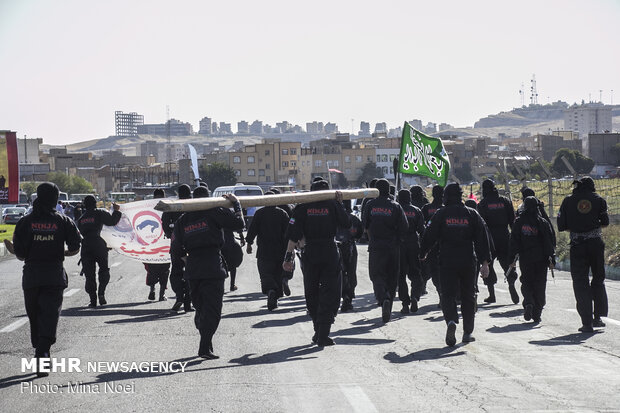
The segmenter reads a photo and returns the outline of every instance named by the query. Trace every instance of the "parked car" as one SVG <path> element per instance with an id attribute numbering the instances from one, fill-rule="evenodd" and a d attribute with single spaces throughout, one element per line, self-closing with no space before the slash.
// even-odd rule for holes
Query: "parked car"
<path id="1" fill-rule="evenodd" d="M 20 207 L 14 207 L 10 208 L 4 208 L 2 212 L 2 224 L 15 224 L 24 216 L 26 212 L 26 208 Z"/>

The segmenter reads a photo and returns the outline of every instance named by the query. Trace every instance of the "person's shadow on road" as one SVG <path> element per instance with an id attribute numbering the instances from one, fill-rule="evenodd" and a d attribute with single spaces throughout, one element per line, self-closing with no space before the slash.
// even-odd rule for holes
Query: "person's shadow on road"
<path id="1" fill-rule="evenodd" d="M 525 322 L 521 323 L 511 324 L 504 326 L 494 326 L 487 329 L 486 331 L 493 333 L 502 333 L 518 331 L 523 331 L 532 330 L 540 328 L 540 325 L 530 322 Z"/>
<path id="2" fill-rule="evenodd" d="M 404 356 L 400 356 L 394 352 L 390 352 L 385 355 L 384 359 L 392 363 L 401 364 L 416 361 L 436 360 L 440 359 L 460 356 L 465 354 L 465 351 L 459 350 L 460 346 L 449 347 L 445 347 L 435 348 L 431 348 L 411 353 Z"/>
<path id="3" fill-rule="evenodd" d="M 573 333 L 562 336 L 555 337 L 545 340 L 534 340 L 528 342 L 531 344 L 545 346 L 575 345 L 579 345 L 584 343 L 590 338 L 599 333 L 597 330 L 592 333 Z"/>

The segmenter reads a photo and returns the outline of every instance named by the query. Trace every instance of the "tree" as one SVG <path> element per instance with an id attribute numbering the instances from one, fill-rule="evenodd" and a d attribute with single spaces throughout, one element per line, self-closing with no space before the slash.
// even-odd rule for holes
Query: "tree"
<path id="1" fill-rule="evenodd" d="M 576 173 L 580 175 L 589 174 L 594 166 L 595 162 L 591 159 L 583 155 L 578 151 L 565 148 L 560 148 L 555 154 L 552 163 L 552 169 L 559 175 L 570 175 L 571 171 L 567 167 L 561 158 L 565 157 L 575 170 Z"/>
<path id="2" fill-rule="evenodd" d="M 364 165 L 361 175 L 357 178 L 357 185 L 361 187 L 366 183 L 369 183 L 372 179 L 377 178 L 383 178 L 384 176 L 383 172 L 382 172 L 381 168 L 377 167 L 375 162 L 369 162 Z"/>
<path id="3" fill-rule="evenodd" d="M 71 181 L 68 192 L 74 194 L 79 194 L 90 193 L 94 192 L 92 184 L 84 178 L 77 176 L 71 176 Z"/>
<path id="4" fill-rule="evenodd" d="M 205 167 L 199 166 L 200 175 L 202 180 L 207 183 L 210 189 L 212 190 L 220 186 L 226 186 L 235 185 L 237 182 L 237 178 L 234 169 L 222 163 L 213 163 L 208 165 Z"/>
<path id="5" fill-rule="evenodd" d="M 47 181 L 55 183 L 62 192 L 69 192 L 71 181 L 70 177 L 62 172 L 49 172 L 46 177 Z"/>
<path id="6" fill-rule="evenodd" d="M 33 193 L 36 193 L 36 190 L 38 185 L 35 181 L 32 181 L 28 182 L 23 182 L 21 185 L 21 190 L 25 192 L 29 200 Z"/>

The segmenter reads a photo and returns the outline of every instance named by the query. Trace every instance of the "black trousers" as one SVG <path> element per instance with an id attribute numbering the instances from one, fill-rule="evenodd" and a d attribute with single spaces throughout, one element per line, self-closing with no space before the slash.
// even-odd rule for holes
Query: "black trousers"
<path id="1" fill-rule="evenodd" d="M 190 279 L 189 282 L 191 294 L 191 298 L 195 308 L 195 327 L 199 330 L 201 337 L 201 341 L 206 340 L 209 344 L 219 325 L 221 318 L 222 306 L 224 291 L 225 278 L 207 278 L 205 279 Z"/>
<path id="2" fill-rule="evenodd" d="M 375 296 L 380 305 L 386 299 L 394 300 L 399 277 L 400 255 L 399 247 L 395 248 L 382 250 L 371 250 L 369 253 L 369 275 L 372 282 Z"/>
<path id="3" fill-rule="evenodd" d="M 410 304 L 413 298 L 418 302 L 423 291 L 424 285 L 421 273 L 419 254 L 419 249 L 417 244 L 403 244 L 400 248 L 400 269 L 398 285 L 398 294 L 400 301 L 404 304 Z M 407 276 L 411 282 L 411 296 L 409 293 L 409 289 L 407 281 Z"/>
<path id="4" fill-rule="evenodd" d="M 283 255 L 280 255 L 272 257 L 261 257 L 257 259 L 257 263 L 260 279 L 262 294 L 268 294 L 270 290 L 276 291 L 278 298 L 283 296 L 282 282 L 283 276 L 283 270 L 282 265 Z"/>
<path id="5" fill-rule="evenodd" d="M 503 240 L 500 242 L 495 243 L 496 252 L 496 256 L 489 264 L 489 276 L 483 280 L 484 284 L 488 286 L 491 285 L 495 285 L 498 281 L 498 277 L 496 272 L 494 269 L 494 263 L 496 259 L 498 260 L 502 269 L 506 272 L 509 268 L 511 263 L 509 260 L 508 240 Z M 506 278 L 509 284 L 514 284 L 518 277 L 517 271 L 513 268 L 507 275 L 506 273 Z M 493 240 L 495 241 L 495 237 Z"/>
<path id="6" fill-rule="evenodd" d="M 431 279 L 440 297 L 441 295 L 441 291 L 440 270 L 440 266 L 438 253 L 435 249 L 431 249 L 424 264 L 425 272 L 427 279 Z M 426 281 L 424 284 L 426 285 Z"/>
<path id="7" fill-rule="evenodd" d="M 184 264 L 183 260 L 171 258 L 170 285 L 176 296 L 176 301 L 186 301 L 190 300 L 189 284 L 184 278 Z"/>
<path id="8" fill-rule="evenodd" d="M 159 283 L 162 290 L 166 290 L 167 286 L 169 275 L 170 264 L 152 264 L 150 263 L 145 265 L 147 271 L 146 282 L 147 285 L 152 287 Z"/>
<path id="9" fill-rule="evenodd" d="M 85 276 L 85 291 L 92 296 L 96 294 L 104 294 L 105 291 L 110 279 L 110 271 L 108 265 L 108 249 L 104 246 L 97 246 L 95 247 L 85 247 L 81 253 L 82 268 Z M 99 267 L 98 274 L 99 285 L 97 290 L 96 265 Z"/>
<path id="10" fill-rule="evenodd" d="M 608 314 L 608 301 L 604 282 L 605 278 L 604 253 L 605 244 L 601 238 L 593 238 L 576 242 L 571 242 L 570 253 L 570 269 L 573 282 L 573 289 L 576 300 L 578 312 L 584 325 L 591 325 L 593 317 L 606 317 Z M 590 282 L 589 273 L 591 269 L 592 274 L 592 278 Z"/>
<path id="11" fill-rule="evenodd" d="M 58 323 L 62 307 L 64 287 L 51 286 L 49 287 L 39 287 L 24 289 L 24 295 L 26 312 L 30 322 L 31 342 L 36 351 L 37 356 L 41 356 L 44 353 L 49 352 L 51 345 L 55 343 Z"/>
<path id="12" fill-rule="evenodd" d="M 442 310 L 446 323 L 452 321 L 459 323 L 456 300 L 460 295 L 461 303 L 461 312 L 463 320 L 463 329 L 464 333 L 472 333 L 474 328 L 475 308 L 476 292 L 475 294 L 476 271 L 476 264 L 473 262 L 462 265 L 456 266 L 452 263 L 448 263 L 441 265 L 440 271 L 441 283 L 441 304 Z"/>
<path id="13" fill-rule="evenodd" d="M 342 298 L 349 301 L 355 298 L 355 289 L 357 285 L 357 275 L 356 273 L 358 257 L 358 252 L 354 242 L 348 242 L 339 244 L 339 249 L 341 261 L 342 277 Z"/>
<path id="14" fill-rule="evenodd" d="M 336 244 L 332 241 L 325 241 L 320 243 L 306 244 L 304 251 L 303 266 L 304 290 L 306 302 L 306 306 L 310 316 L 315 323 L 322 324 L 332 324 L 334 321 L 340 306 L 341 288 L 341 272 L 339 266 L 339 253 Z"/>
<path id="15" fill-rule="evenodd" d="M 536 261 L 538 262 L 520 263 L 521 275 L 520 279 L 521 283 L 521 290 L 523 297 L 523 306 L 532 305 L 533 307 L 533 318 L 539 318 L 546 303 L 546 287 L 548 262 L 544 261 Z"/>

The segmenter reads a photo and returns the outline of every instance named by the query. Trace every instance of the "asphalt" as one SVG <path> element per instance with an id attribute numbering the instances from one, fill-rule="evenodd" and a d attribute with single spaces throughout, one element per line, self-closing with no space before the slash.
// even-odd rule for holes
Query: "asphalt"
<path id="1" fill-rule="evenodd" d="M 365 246 L 359 245 L 358 296 L 354 301 L 355 311 L 339 314 L 331 333 L 337 345 L 321 349 L 311 343 L 312 327 L 305 310 L 301 273 L 297 269 L 291 284 L 292 296 L 281 299 L 275 312 L 266 311 L 266 297 L 262 296 L 254 257 L 246 255 L 238 273 L 238 291 L 225 293 L 223 317 L 213 345 L 219 360 L 197 359 L 198 334 L 193 324 L 193 313 L 170 313 L 174 295 L 170 290 L 168 302 L 149 302 L 143 264 L 110 253 L 112 279 L 107 292 L 108 305 L 93 310 L 86 307 L 88 300 L 75 256 L 65 262 L 71 281 L 64 300 L 57 342 L 52 348 L 53 358 L 78 358 L 82 367 L 95 362 L 167 362 L 186 363 L 184 372 L 141 371 L 115 372 L 99 366 L 92 371 L 52 373 L 48 378 L 37 378 L 21 369 L 22 359 L 32 357 L 21 287 L 21 263 L 14 259 L 0 260 L 0 412 L 65 411 L 93 411 L 336 412 L 489 411 L 620 411 L 620 309 L 614 304 L 620 302 L 620 281 L 607 281 L 610 309 L 607 327 L 592 334 L 581 334 L 569 273 L 558 271 L 547 285 L 547 304 L 540 325 L 524 322 L 522 306 L 512 304 L 506 286 L 501 280 L 497 287 L 498 303 L 482 306 L 485 295 L 482 282 L 473 343 L 461 344 L 461 325 L 457 330 L 458 345 L 449 349 L 444 342 L 446 327 L 431 283 L 417 314 L 400 315 L 400 304 L 396 301 L 391 322 L 382 324 L 380 308 L 376 306 L 368 276 Z"/>

